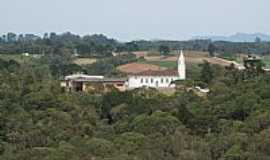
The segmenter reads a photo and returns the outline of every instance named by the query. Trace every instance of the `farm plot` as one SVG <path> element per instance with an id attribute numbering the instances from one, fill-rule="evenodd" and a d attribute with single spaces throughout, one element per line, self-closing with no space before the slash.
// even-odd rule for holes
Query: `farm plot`
<path id="1" fill-rule="evenodd" d="M 78 58 L 74 60 L 74 63 L 78 65 L 89 65 L 95 63 L 96 63 L 97 60 L 93 58 Z"/>

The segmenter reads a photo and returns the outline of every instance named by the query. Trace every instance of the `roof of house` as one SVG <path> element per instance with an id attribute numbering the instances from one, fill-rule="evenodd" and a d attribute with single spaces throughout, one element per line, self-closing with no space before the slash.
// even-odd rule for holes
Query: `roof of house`
<path id="1" fill-rule="evenodd" d="M 102 83 L 123 83 L 128 79 L 124 78 L 111 78 L 97 79 L 83 79 L 79 78 L 72 81 L 79 82 L 95 82 L 99 83 L 97 82 Z"/>
<path id="2" fill-rule="evenodd" d="M 99 79 L 104 79 L 104 76 L 95 75 L 91 75 L 79 74 L 74 74 L 72 75 L 67 76 L 66 75 L 65 80 L 71 80 L 82 79 L 86 80 Z"/>
<path id="3" fill-rule="evenodd" d="M 142 72 L 133 74 L 131 75 L 140 76 L 179 76 L 178 71 L 176 70 L 166 70 L 160 71 L 149 70 Z"/>
<path id="4" fill-rule="evenodd" d="M 69 81 L 82 82 L 109 82 L 107 83 L 112 82 L 116 82 L 114 83 L 120 82 L 124 82 L 128 79 L 126 78 L 105 78 L 104 76 L 92 75 L 77 74 L 73 74 L 75 75 L 66 76 L 65 79 L 67 81 L 71 80 Z"/>

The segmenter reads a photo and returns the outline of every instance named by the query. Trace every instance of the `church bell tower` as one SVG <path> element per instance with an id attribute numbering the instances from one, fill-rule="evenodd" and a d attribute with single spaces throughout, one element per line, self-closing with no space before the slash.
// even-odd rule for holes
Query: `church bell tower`
<path id="1" fill-rule="evenodd" d="M 178 71 L 179 79 L 184 80 L 186 79 L 186 69 L 185 58 L 182 50 L 181 50 L 179 55 L 178 62 Z"/>

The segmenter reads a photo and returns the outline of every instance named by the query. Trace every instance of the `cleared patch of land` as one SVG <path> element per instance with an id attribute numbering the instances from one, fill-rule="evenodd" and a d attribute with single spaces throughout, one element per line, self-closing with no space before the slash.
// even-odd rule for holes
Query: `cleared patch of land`
<path id="1" fill-rule="evenodd" d="M 74 63 L 78 65 L 89 65 L 95 63 L 96 63 L 97 60 L 94 58 L 78 58 L 74 60 Z"/>
<path id="2" fill-rule="evenodd" d="M 160 66 L 151 64 L 137 63 L 130 63 L 128 64 L 122 65 L 118 67 L 117 66 L 117 70 L 118 70 L 124 73 L 138 73 L 149 70 L 162 70 L 162 68 Z"/>
<path id="3" fill-rule="evenodd" d="M 144 51 L 137 51 L 135 52 L 131 52 L 135 55 L 136 55 L 137 58 L 142 57 L 148 56 L 146 55 L 150 52 Z"/>
<path id="4" fill-rule="evenodd" d="M 177 68 L 177 64 L 176 61 L 142 61 L 138 63 L 146 64 L 150 64 L 158 66 L 162 69 L 164 70 L 165 69 L 172 69 Z"/>
<path id="5" fill-rule="evenodd" d="M 132 63 L 120 66 L 117 69 L 122 72 L 127 73 L 137 73 L 148 70 L 157 70 L 172 69 L 176 69 L 177 65 L 178 55 L 174 54 L 167 56 L 162 56 L 152 55 L 152 56 L 144 52 L 145 56 L 144 55 L 144 59 L 138 59 L 140 60 L 136 63 Z M 201 64 L 205 61 L 207 61 L 212 64 L 222 65 L 223 66 L 227 66 L 234 62 L 232 61 L 215 57 L 210 57 L 208 53 L 209 52 L 189 51 L 184 51 L 185 57 L 186 59 L 187 69 L 189 69 L 189 67 L 193 68 L 199 64 Z"/>
<path id="6" fill-rule="evenodd" d="M 200 64 L 204 62 L 204 61 L 208 61 L 209 63 L 216 64 L 224 66 L 230 65 L 233 62 L 231 61 L 219 58 L 211 57 L 210 58 L 208 52 L 189 51 L 184 51 L 185 56 L 187 65 L 188 64 Z M 145 58 L 145 62 L 142 63 L 146 63 L 155 64 L 157 65 L 159 64 L 160 66 L 169 68 L 173 68 L 177 67 L 177 64 L 176 64 L 178 57 L 178 55 L 173 55 L 175 56 L 165 56 L 167 57 L 161 56 L 146 56 Z"/>

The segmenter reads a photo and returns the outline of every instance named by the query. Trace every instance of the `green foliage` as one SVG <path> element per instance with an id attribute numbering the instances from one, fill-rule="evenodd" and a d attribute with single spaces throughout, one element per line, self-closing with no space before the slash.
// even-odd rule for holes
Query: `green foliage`
<path id="1" fill-rule="evenodd" d="M 116 149 L 124 153 L 131 154 L 135 154 L 145 143 L 146 137 L 144 135 L 134 132 L 127 132 L 120 135 L 120 136 L 115 138 L 114 140 L 115 146 L 118 148 Z"/>
<path id="2" fill-rule="evenodd" d="M 114 151 L 114 147 L 113 143 L 109 141 L 104 139 L 94 138 L 93 139 L 86 141 L 85 148 L 87 150 L 94 155 L 100 157 L 107 157 L 107 156 L 112 154 Z"/>
<path id="3" fill-rule="evenodd" d="M 71 53 L 60 46 L 56 55 L 52 55 L 25 63 L 21 63 L 8 59 L 0 60 L 0 159 L 9 160 L 63 160 L 67 159 L 82 160 L 94 159 L 99 160 L 107 159 L 116 160 L 152 159 L 159 160 L 194 160 L 255 160 L 259 159 L 266 160 L 270 159 L 270 152 L 269 148 L 270 142 L 270 90 L 269 86 L 270 80 L 270 74 L 263 72 L 252 75 L 251 70 L 239 71 L 232 66 L 224 68 L 204 62 L 200 71 L 197 65 L 188 71 L 190 79 L 182 83 L 183 87 L 178 87 L 174 95 L 167 96 L 154 89 L 139 89 L 123 92 L 114 91 L 102 94 L 92 93 L 69 93 L 60 88 L 59 81 L 54 79 L 65 74 L 77 71 L 77 67 L 73 66 Z M 112 70 L 118 65 L 134 60 L 134 56 L 122 56 L 120 57 L 108 57 L 100 64 L 78 69 L 85 70 L 90 73 L 103 73 L 107 74 L 111 71 L 99 66 L 112 65 Z M 193 89 L 194 85 L 206 83 L 211 92 L 202 96 L 197 91 Z M 86 41 L 97 41 L 101 38 L 99 43 L 107 43 L 105 38 L 98 37 L 85 37 Z M 56 42 L 60 41 L 56 35 L 52 34 L 52 39 Z M 9 39 L 12 41 L 12 34 Z"/>
<path id="4" fill-rule="evenodd" d="M 255 42 L 244 43 L 228 42 L 221 41 L 213 42 L 209 40 L 200 40 L 178 41 L 145 41 L 145 40 L 126 42 L 128 43 L 122 43 L 114 39 L 108 38 L 102 34 L 98 34 L 81 36 L 73 34 L 69 32 L 59 34 L 53 33 L 45 33 L 43 37 L 31 34 L 23 34 L 17 35 L 14 33 L 8 33 L 0 37 L 0 54 L 13 54 L 20 55 L 23 53 L 28 53 L 31 55 L 35 54 L 42 55 L 57 54 L 56 49 L 64 48 L 70 52 L 77 54 L 82 57 L 91 57 L 102 58 L 112 56 L 112 52 L 125 52 L 140 51 L 151 50 L 160 51 L 163 55 L 167 55 L 170 50 L 179 50 L 179 48 L 186 50 L 209 51 L 210 55 L 214 57 L 214 52 L 219 54 L 226 53 L 238 54 L 239 53 L 250 54 L 269 55 L 270 46 L 270 42 L 261 42 L 257 37 Z"/>
<path id="5" fill-rule="evenodd" d="M 226 52 L 221 54 L 220 53 L 219 57 L 226 59 L 230 61 L 237 61 L 236 56 L 235 54 L 228 52 Z"/>
<path id="6" fill-rule="evenodd" d="M 177 118 L 174 117 L 168 114 L 163 112 L 158 111 L 150 115 L 141 115 L 135 118 L 133 122 L 131 124 L 134 131 L 137 132 L 147 135 L 156 134 L 168 135 L 174 133 L 176 127 L 180 125 L 180 123 Z"/>
<path id="7" fill-rule="evenodd" d="M 136 61 L 136 56 L 132 54 L 128 54 L 130 55 L 123 55 L 107 58 L 98 60 L 97 63 L 92 64 L 85 67 L 85 71 L 89 74 L 97 74 L 109 76 L 118 75 L 120 74 L 116 69 L 117 66 L 125 64 Z"/>
<path id="8" fill-rule="evenodd" d="M 255 40 L 256 43 L 261 43 L 261 39 L 258 37 L 256 37 Z"/>
<path id="9" fill-rule="evenodd" d="M 201 81 L 208 84 L 212 81 L 214 77 L 214 73 L 213 68 L 212 68 L 210 63 L 206 61 L 204 61 L 203 65 L 202 63 L 202 68 L 200 78 Z"/>
<path id="10" fill-rule="evenodd" d="M 270 67 L 270 57 L 269 56 L 265 56 L 264 58 L 263 56 L 262 62 L 263 60 L 263 64 L 265 64 L 267 69 L 268 68 Z"/>
<path id="11" fill-rule="evenodd" d="M 162 45 L 159 47 L 159 51 L 161 55 L 168 55 L 170 51 L 170 48 L 168 46 Z"/>
<path id="12" fill-rule="evenodd" d="M 212 43 L 210 43 L 208 47 L 208 49 L 209 55 L 213 57 L 216 50 L 216 48 L 214 44 Z"/>

